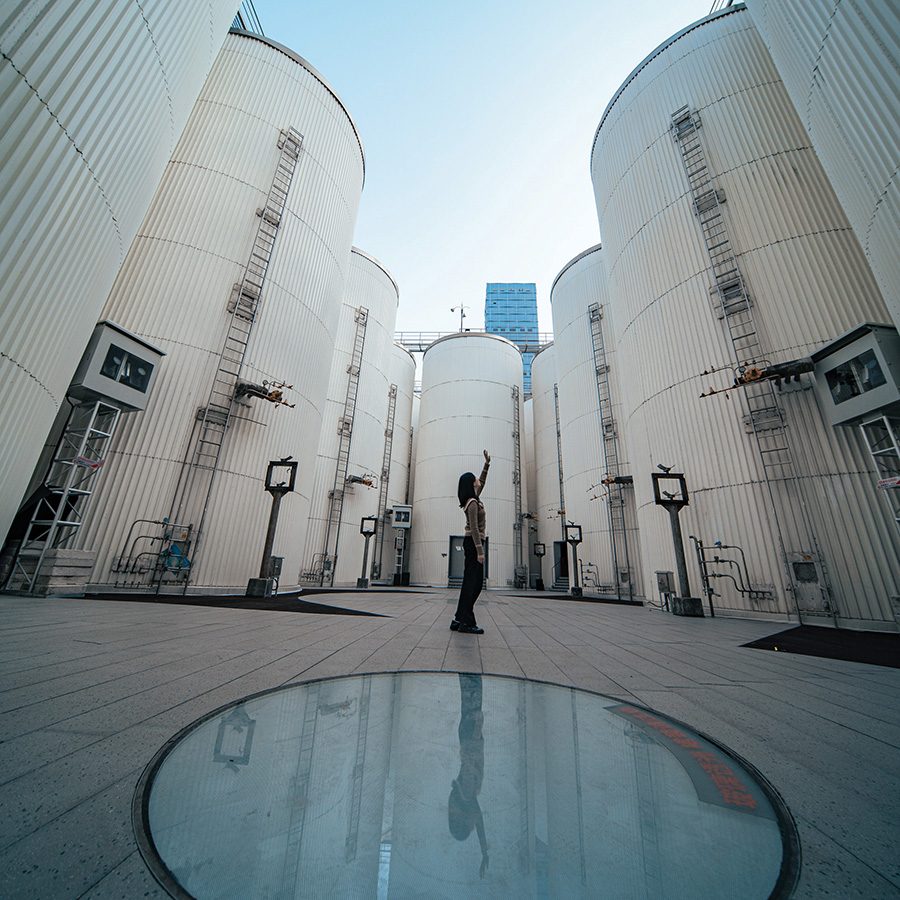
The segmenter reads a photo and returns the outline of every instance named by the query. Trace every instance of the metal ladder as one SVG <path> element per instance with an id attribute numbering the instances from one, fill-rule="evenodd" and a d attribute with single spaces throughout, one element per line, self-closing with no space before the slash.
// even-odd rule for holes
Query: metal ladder
<path id="1" fill-rule="evenodd" d="M 621 476 L 616 425 L 612 413 L 612 400 L 609 374 L 610 368 L 607 361 L 602 325 L 603 315 L 602 307 L 597 303 L 592 303 L 588 307 L 602 437 L 602 449 L 607 478 Z M 622 484 L 614 482 L 606 485 L 608 492 L 607 512 L 609 526 L 613 581 L 618 595 L 621 591 L 620 559 L 624 565 L 630 589 L 632 580 L 625 513 L 625 490 Z"/>
<path id="2" fill-rule="evenodd" d="M 717 189 L 708 167 L 699 133 L 701 122 L 699 114 L 684 105 L 671 115 L 671 133 L 680 151 L 692 198 L 692 206 L 700 227 L 710 263 L 711 293 L 718 298 L 717 316 L 724 321 L 732 346 L 737 376 L 752 368 L 764 368 L 768 364 L 754 318 L 751 299 L 730 240 L 722 206 L 725 199 L 722 191 Z M 793 482 L 808 539 L 822 569 L 826 599 L 833 607 L 824 560 L 808 512 L 791 450 L 784 412 L 772 381 L 750 382 L 742 393 L 746 404 L 745 427 L 754 436 L 773 510 L 780 547 L 795 598 L 799 597 L 793 570 L 789 564 L 779 509 L 772 482 Z"/>
<path id="3" fill-rule="evenodd" d="M 383 554 L 389 519 L 387 505 L 395 420 L 397 388 L 397 384 L 391 384 L 388 393 L 388 408 L 385 432 L 385 440 L 379 487 L 378 507 L 379 521 L 378 550 L 372 562 L 371 575 L 372 580 L 382 577 Z"/>
<path id="4" fill-rule="evenodd" d="M 521 476 L 520 392 L 518 386 L 513 386 L 511 390 L 513 409 L 513 469 L 512 476 L 514 499 L 513 547 L 514 551 L 514 586 L 518 589 L 525 587 L 527 580 L 527 573 L 524 565 L 523 538 L 523 522 Z"/>
<path id="5" fill-rule="evenodd" d="M 558 385 L 556 382 L 553 387 L 554 395 L 554 405 L 557 451 L 557 458 L 559 489 L 559 506 L 558 513 L 560 520 L 561 535 L 563 540 L 565 540 L 565 508 L 563 460 L 561 445 L 561 434 Z"/>
<path id="6" fill-rule="evenodd" d="M 338 422 L 339 442 L 333 487 L 329 494 L 329 508 L 324 541 L 320 582 L 322 586 L 333 585 L 334 580 L 340 534 L 340 529 L 349 463 L 353 424 L 356 407 L 360 374 L 368 319 L 368 309 L 360 306 L 355 313 L 356 328 L 350 362 L 347 367 L 348 381 L 343 412 Z"/>
<path id="7" fill-rule="evenodd" d="M 278 143 L 280 153 L 272 183 L 264 206 L 257 210 L 259 223 L 249 259 L 240 282 L 234 285 L 227 309 L 231 317 L 206 405 L 197 410 L 196 423 L 180 475 L 169 517 L 171 521 L 188 522 L 193 525 L 194 544 L 191 550 L 191 563 L 195 561 L 207 509 L 226 434 L 231 420 L 235 391 L 243 366 L 254 323 L 258 314 L 262 292 L 304 137 L 292 128 L 280 132 Z"/>
<path id="8" fill-rule="evenodd" d="M 75 535 L 83 523 L 90 497 L 94 489 L 97 477 L 108 455 L 109 449 L 121 412 L 118 407 L 100 400 L 76 405 L 72 410 L 56 449 L 38 500 L 6 583 L 5 589 L 34 591 L 47 553 L 60 548 Z"/>
<path id="9" fill-rule="evenodd" d="M 345 862 L 352 862 L 357 856 L 360 820 L 362 813 L 362 803 L 363 785 L 366 774 L 366 757 L 371 697 L 371 675 L 363 679 L 362 691 L 359 701 L 357 724 L 357 733 L 356 750 L 352 776 L 348 830 L 345 842 Z"/>
<path id="10" fill-rule="evenodd" d="M 878 473 L 882 479 L 889 480 L 900 478 L 900 417 L 885 415 L 877 415 L 860 423 L 860 428 Z M 900 487 L 887 487 L 883 490 L 896 523 L 900 528 Z"/>

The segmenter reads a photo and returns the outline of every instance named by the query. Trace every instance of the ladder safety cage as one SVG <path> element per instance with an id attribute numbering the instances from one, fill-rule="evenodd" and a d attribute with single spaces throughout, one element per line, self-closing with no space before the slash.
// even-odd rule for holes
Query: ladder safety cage
<path id="1" fill-rule="evenodd" d="M 387 504 L 395 422 L 397 390 L 397 384 L 390 384 L 388 394 L 388 408 L 384 434 L 385 438 L 379 486 L 378 510 L 378 546 L 372 562 L 371 579 L 382 578 L 382 573 L 384 546 L 389 524 L 389 518 Z"/>
<path id="2" fill-rule="evenodd" d="M 513 439 L 512 476 L 514 500 L 513 548 L 514 552 L 514 586 L 518 589 L 525 587 L 526 581 L 526 570 L 524 565 L 522 492 L 521 477 L 521 429 L 520 406 L 520 392 L 518 386 L 513 386 L 511 391 L 513 410 L 513 426 L 512 435 Z"/>
<path id="3" fill-rule="evenodd" d="M 769 364 L 755 320 L 751 299 L 732 244 L 722 206 L 726 196 L 717 187 L 708 166 L 700 133 L 701 123 L 699 114 L 686 105 L 671 114 L 670 130 L 680 153 L 689 188 L 692 207 L 700 229 L 709 261 L 710 293 L 718 298 L 716 314 L 725 323 L 738 378 L 752 368 L 764 368 Z M 753 434 L 774 515 L 780 548 L 795 601 L 798 596 L 797 586 L 788 559 L 783 530 L 784 510 L 781 515 L 772 482 L 792 483 L 796 494 L 807 535 L 824 570 L 824 563 L 792 453 L 784 411 L 772 381 L 749 382 L 742 392 L 747 412 L 743 419 L 746 431 Z M 823 588 L 826 602 L 833 606 L 826 576 Z"/>
<path id="4" fill-rule="evenodd" d="M 559 511 L 561 534 L 563 540 L 565 540 L 565 511 L 564 478 L 561 443 L 561 433 L 558 383 L 554 383 L 553 389 L 557 454 L 557 462 L 559 489 Z"/>
<path id="5" fill-rule="evenodd" d="M 601 446 L 607 481 L 621 476 L 618 447 L 617 432 L 612 410 L 612 398 L 609 366 L 606 353 L 603 330 L 603 311 L 601 305 L 595 302 L 588 306 L 588 310 L 601 431 Z M 606 485 L 608 493 L 607 507 L 612 569 L 617 596 L 621 599 L 622 585 L 622 570 L 627 573 L 629 599 L 633 599 L 633 576 L 630 564 L 625 506 L 626 502 L 623 485 L 617 481 Z M 625 567 L 620 571 L 620 562 Z"/>
<path id="6" fill-rule="evenodd" d="M 232 417 L 236 392 L 254 325 L 258 317 L 263 290 L 304 137 L 292 127 L 281 131 L 277 143 L 280 153 L 264 206 L 256 211 L 259 222 L 248 260 L 241 281 L 233 286 L 227 308 L 230 318 L 206 404 L 197 410 L 195 427 L 185 457 L 168 518 L 173 521 L 192 523 L 191 563 L 195 559 L 224 442 Z"/>
<path id="7" fill-rule="evenodd" d="M 359 306 L 354 314 L 355 330 L 350 361 L 347 367 L 348 379 L 343 410 L 338 422 L 339 439 L 333 487 L 329 494 L 329 505 L 321 562 L 320 586 L 334 585 L 342 516 L 350 456 L 350 451 L 358 393 L 360 376 L 369 312 L 367 308 Z"/>

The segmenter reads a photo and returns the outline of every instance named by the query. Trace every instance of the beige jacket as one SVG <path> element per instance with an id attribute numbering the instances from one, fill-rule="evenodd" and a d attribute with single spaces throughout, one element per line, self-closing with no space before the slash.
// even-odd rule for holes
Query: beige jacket
<path id="1" fill-rule="evenodd" d="M 473 540 L 478 555 L 483 555 L 483 541 L 486 535 L 486 519 L 485 508 L 479 499 L 470 499 L 467 503 L 464 511 L 466 516 L 465 536 L 471 536 Z M 478 492 L 479 496 L 484 487 L 488 476 L 489 465 L 486 461 L 480 476 L 481 488 Z"/>

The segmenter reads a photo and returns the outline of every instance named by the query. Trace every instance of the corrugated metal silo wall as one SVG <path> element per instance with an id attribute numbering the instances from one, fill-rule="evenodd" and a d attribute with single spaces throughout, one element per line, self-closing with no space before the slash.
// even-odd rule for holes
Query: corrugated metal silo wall
<path id="1" fill-rule="evenodd" d="M 285 381 L 294 388 L 285 392 L 294 409 L 275 407 L 257 398 L 240 409 L 226 436 L 192 584 L 242 587 L 258 570 L 270 501 L 262 486 L 268 460 L 292 455 L 300 462 L 296 491 L 283 500 L 274 553 L 285 557 L 283 584 L 296 576 L 305 539 L 316 450 L 363 175 L 362 151 L 352 122 L 332 93 L 304 65 L 260 39 L 231 34 L 219 55 L 107 303 L 104 314 L 167 352 L 147 411 L 125 417 L 80 544 L 100 551 L 94 579 L 103 583 L 132 521 L 158 518 L 168 515 L 198 409 L 206 404 L 228 325 L 232 286 L 241 279 L 280 152 L 277 143 L 281 129 L 295 127 L 304 137 L 241 377 L 248 382 Z"/>
<path id="2" fill-rule="evenodd" d="M 743 546 L 754 584 L 774 586 L 776 602 L 745 601 L 722 579 L 716 583 L 721 607 L 749 612 L 786 614 L 793 607 L 759 458 L 743 423 L 744 404 L 738 392 L 700 399 L 702 391 L 730 383 L 734 354 L 710 296 L 709 264 L 680 155 L 669 129 L 671 113 L 688 103 L 702 118 L 700 135 L 716 186 L 725 191 L 724 215 L 753 303 L 753 311 L 767 359 L 778 362 L 804 356 L 861 321 L 882 320 L 887 312 L 859 245 L 819 163 L 763 43 L 745 10 L 740 7 L 705 20 L 656 53 L 631 76 L 602 119 L 592 155 L 592 174 L 607 267 L 626 435 L 634 473 L 645 577 L 657 569 L 674 569 L 668 518 L 653 502 L 649 475 L 659 463 L 685 470 L 692 496 L 682 515 L 684 534 Z M 873 467 L 856 433 L 825 425 L 807 380 L 782 397 L 804 497 L 828 568 L 835 603 L 843 622 L 865 624 L 893 621 L 888 597 L 897 592 L 898 550 L 894 528 L 876 492 Z M 794 485 L 775 484 L 776 497 L 794 500 L 782 523 L 787 551 L 811 551 Z M 691 566 L 695 594 L 699 590 L 697 568 Z M 713 377 L 700 374 L 711 367 L 719 370 Z"/>
<path id="3" fill-rule="evenodd" d="M 900 20 L 900 4 L 883 0 L 833 0 L 827 3 L 802 0 L 747 0 L 746 6 L 769 51 L 820 160 L 866 254 L 895 324 L 900 328 L 900 253 L 897 248 L 900 231 Z"/>
<path id="4" fill-rule="evenodd" d="M 190 4 L 163 0 L 143 10 L 139 4 L 110 1 L 89 3 L 70 2 L 6 4 L 0 16 L 0 156 L 4 186 L 0 199 L 0 373 L 5 401 L 0 416 L 0 536 L 5 535 L 101 309 L 232 18 L 233 2 Z"/>
<path id="5" fill-rule="evenodd" d="M 535 496 L 536 503 L 534 514 L 538 530 L 536 539 L 545 545 L 544 578 L 546 585 L 555 581 L 553 544 L 561 539 L 559 467 L 554 388 L 558 381 L 557 347 L 555 343 L 542 349 L 534 358 L 532 364 L 532 395 L 534 408 Z"/>
<path id="6" fill-rule="evenodd" d="M 414 357 L 401 346 L 394 344 L 391 352 L 390 373 L 391 381 L 397 385 L 397 393 L 388 498 L 388 506 L 408 503 L 411 454 L 412 426 L 412 412 L 416 366 Z"/>
<path id="7" fill-rule="evenodd" d="M 351 359 L 357 324 L 355 319 L 358 308 L 365 307 L 369 311 L 359 377 L 356 409 L 353 418 L 348 476 L 372 476 L 373 486 L 347 484 L 343 505 L 334 584 L 354 584 L 360 576 L 365 539 L 360 533 L 360 523 L 363 516 L 378 516 L 378 488 L 383 457 L 388 404 L 389 378 L 398 295 L 392 278 L 377 263 L 354 249 L 351 255 L 348 289 L 342 306 L 316 463 L 316 474 L 304 562 L 305 571 L 312 571 L 315 554 L 324 552 L 330 504 L 328 494 L 334 488 L 339 445 L 338 423 L 344 414 Z M 374 546 L 370 544 L 370 561 Z"/>
<path id="8" fill-rule="evenodd" d="M 560 423 L 567 520 L 582 525 L 584 543 L 579 549 L 579 558 L 597 565 L 601 585 L 616 584 L 610 538 L 610 491 L 599 482 L 607 473 L 602 439 L 601 414 L 589 312 L 590 305 L 596 303 L 601 307 L 603 346 L 609 371 L 610 408 L 604 412 L 611 417 L 617 436 L 618 475 L 632 475 L 622 424 L 621 392 L 617 382 L 621 365 L 616 357 L 612 325 L 613 311 L 608 301 L 608 290 L 602 249 L 598 246 L 575 258 L 558 276 L 551 293 L 555 340 L 558 354 Z M 620 537 L 616 562 L 620 571 L 629 564 L 637 593 L 642 593 L 639 539 L 633 489 L 625 486 L 621 492 L 624 500 L 627 546 Z"/>
<path id="9" fill-rule="evenodd" d="M 521 406 L 523 372 L 520 351 L 513 344 L 495 336 L 471 334 L 441 339 L 429 347 L 423 359 L 423 380 L 416 457 L 416 495 L 414 501 L 410 579 L 418 584 L 447 585 L 449 541 L 451 535 L 463 535 L 465 520 L 456 496 L 459 475 L 469 470 L 478 475 L 483 464 L 482 449 L 487 449 L 492 457 L 489 479 L 482 496 L 486 508 L 489 543 L 489 587 L 506 587 L 514 576 L 513 410 L 512 387 L 518 386 Z"/>

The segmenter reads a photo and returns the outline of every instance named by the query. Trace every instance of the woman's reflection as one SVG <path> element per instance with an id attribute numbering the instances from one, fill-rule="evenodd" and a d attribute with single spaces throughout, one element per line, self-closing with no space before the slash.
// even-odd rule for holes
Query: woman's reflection
<path id="1" fill-rule="evenodd" d="M 453 783 L 448 801 L 448 817 L 450 833 L 459 841 L 465 841 L 475 826 L 482 854 L 480 877 L 484 877 L 489 861 L 483 818 L 478 798 L 482 786 L 484 765 L 484 751 L 482 697 L 482 679 L 480 675 L 459 674 L 461 702 L 461 716 L 458 730 L 460 749 L 460 770 Z"/>

